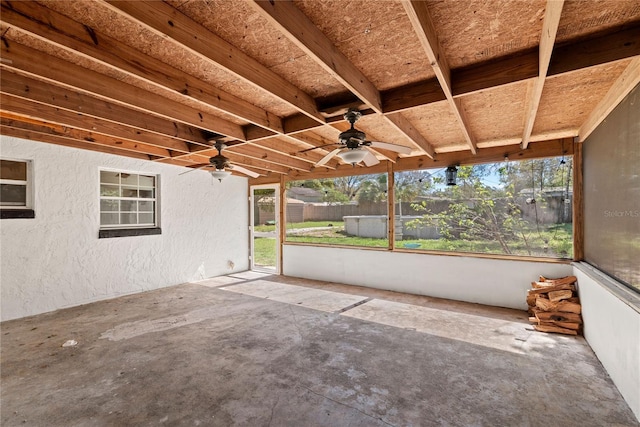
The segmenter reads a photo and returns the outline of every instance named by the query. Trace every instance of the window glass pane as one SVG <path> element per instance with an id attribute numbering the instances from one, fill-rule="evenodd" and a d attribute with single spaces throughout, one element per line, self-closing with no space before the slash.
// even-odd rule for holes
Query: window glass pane
<path id="1" fill-rule="evenodd" d="M 148 189 L 140 189 L 139 192 L 139 197 L 142 198 L 154 198 L 155 194 L 154 195 L 154 190 Z"/>
<path id="2" fill-rule="evenodd" d="M 120 223 L 124 225 L 138 224 L 137 223 L 137 214 L 135 213 L 121 213 L 120 216 Z"/>
<path id="3" fill-rule="evenodd" d="M 121 184 L 124 185 L 128 185 L 137 186 L 138 184 L 138 175 L 136 174 L 120 173 L 121 179 Z"/>
<path id="4" fill-rule="evenodd" d="M 100 182 L 102 183 L 106 183 L 119 184 L 119 173 L 117 172 L 105 171 L 101 171 L 100 174 Z"/>
<path id="5" fill-rule="evenodd" d="M 388 247 L 387 184 L 387 174 L 341 177 L 343 178 L 296 181 L 289 183 L 287 191 L 286 241 L 322 244 L 345 245 L 372 247 Z M 262 220 L 272 214 L 262 207 L 260 199 L 256 197 L 255 215 L 257 231 L 269 231 L 268 227 L 275 227 Z"/>
<path id="6" fill-rule="evenodd" d="M 136 201 L 122 200 L 120 206 L 121 206 L 120 210 L 124 212 L 133 212 L 137 211 L 137 203 Z"/>
<path id="7" fill-rule="evenodd" d="M 107 211 L 118 211 L 119 209 L 119 201 L 117 200 L 108 199 L 104 199 L 100 201 L 100 209 L 102 212 Z"/>
<path id="8" fill-rule="evenodd" d="M 27 180 L 27 162 L 21 161 L 0 160 L 0 179 L 7 179 L 25 181 Z"/>
<path id="9" fill-rule="evenodd" d="M 101 219 L 101 224 L 104 225 L 117 225 L 119 222 L 119 214 L 117 213 L 101 213 L 100 217 Z"/>
<path id="10" fill-rule="evenodd" d="M 154 210 L 154 202 L 150 201 L 139 201 L 138 204 L 138 208 L 140 212 L 153 212 Z"/>
<path id="11" fill-rule="evenodd" d="M 120 195 L 120 190 L 118 186 L 110 185 L 104 185 L 104 184 L 100 186 L 100 194 L 101 196 L 114 197 L 119 197 Z"/>
<path id="12" fill-rule="evenodd" d="M 140 175 L 139 178 L 139 185 L 142 187 L 154 187 L 155 185 L 155 178 L 154 176 L 150 176 Z"/>
<path id="13" fill-rule="evenodd" d="M 429 250 L 562 258 L 571 257 L 573 245 L 572 230 L 572 214 L 571 159 L 552 158 L 515 162 L 457 167 L 457 185 L 446 186 L 445 168 L 421 171 L 428 174 L 427 180 L 423 178 L 420 192 L 416 192 L 415 172 L 400 172 L 395 174 L 396 190 L 395 211 L 396 247 L 417 250 Z"/>
<path id="14" fill-rule="evenodd" d="M 101 171 L 101 213 L 106 214 L 101 217 L 101 225 L 106 226 L 120 225 L 130 227 L 155 225 L 156 216 L 155 211 L 157 207 L 155 200 L 156 192 L 155 186 L 157 181 L 156 177 L 151 175 L 141 175 L 123 172 Z M 138 216 L 139 211 L 144 212 L 143 216 Z M 138 199 L 147 199 L 142 201 Z"/>
<path id="15" fill-rule="evenodd" d="M 26 185 L 0 184 L 0 204 L 3 206 L 26 206 Z"/>
<path id="16" fill-rule="evenodd" d="M 134 198 L 138 197 L 138 190 L 135 188 L 127 188 L 123 187 L 122 190 L 122 197 L 130 197 Z"/>
<path id="17" fill-rule="evenodd" d="M 140 213 L 139 216 L 139 220 L 140 224 L 154 224 L 154 214 L 152 213 Z"/>

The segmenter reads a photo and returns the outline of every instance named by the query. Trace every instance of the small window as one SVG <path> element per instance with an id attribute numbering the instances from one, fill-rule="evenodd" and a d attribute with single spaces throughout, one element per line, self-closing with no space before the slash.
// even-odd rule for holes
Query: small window
<path id="1" fill-rule="evenodd" d="M 0 159 L 0 208 L 2 211 L 2 218 L 33 218 L 31 182 L 31 162 L 26 160 L 18 160 Z"/>
<path id="2" fill-rule="evenodd" d="M 115 171 L 101 170 L 100 175 L 100 226 L 102 230 L 117 229 L 129 229 L 152 228 L 157 227 L 157 177 L 153 175 L 146 175 Z"/>

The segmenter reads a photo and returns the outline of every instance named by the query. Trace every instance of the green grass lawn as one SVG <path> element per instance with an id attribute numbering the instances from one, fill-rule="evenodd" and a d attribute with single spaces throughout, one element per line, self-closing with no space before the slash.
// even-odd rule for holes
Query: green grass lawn
<path id="1" fill-rule="evenodd" d="M 541 226 L 540 233 L 534 226 L 524 231 L 518 240 L 507 242 L 513 255 L 571 258 L 573 254 L 572 224 L 558 224 L 554 225 Z M 286 242 L 384 248 L 388 247 L 388 240 L 344 235 L 344 223 L 339 221 L 307 221 L 309 222 L 287 224 L 287 230 L 311 228 L 319 228 L 300 234 L 291 234 L 286 237 Z M 397 241 L 396 247 L 418 250 L 483 253 L 490 254 L 505 254 L 498 241 L 473 240 L 416 239 Z M 254 243 L 255 253 L 255 265 L 274 266 L 276 261 L 276 250 L 273 238 L 256 238 Z M 275 225 L 265 226 L 255 226 L 256 231 L 275 231 Z M 325 229 L 331 225 L 331 229 Z"/>
<path id="2" fill-rule="evenodd" d="M 345 245 L 352 246 L 375 247 L 388 247 L 388 240 L 384 239 L 366 238 L 354 236 L 332 237 L 297 236 L 287 236 L 287 242 L 310 243 L 315 244 Z"/>
<path id="3" fill-rule="evenodd" d="M 294 229 L 310 228 L 319 227 L 326 227 L 330 226 L 337 227 L 344 227 L 344 221 L 305 221 L 307 222 L 295 223 L 287 223 L 286 226 L 287 230 Z M 264 232 L 275 231 L 275 225 L 258 225 L 254 226 L 254 230 L 260 232 Z"/>
<path id="4" fill-rule="evenodd" d="M 513 255 L 571 258 L 573 254 L 572 224 L 559 224 L 547 226 L 539 232 L 533 227 L 523 232 L 524 238 L 520 235 L 518 240 L 509 241 L 507 245 Z M 489 254 L 505 254 L 498 241 L 476 240 L 417 239 L 397 241 L 396 247 L 418 250 L 484 253 Z M 329 232 L 325 231 L 291 235 L 287 235 L 286 241 L 291 242 L 318 244 L 356 246 L 371 247 L 388 247 L 388 239 L 365 238 L 354 236 L 346 236 L 342 230 L 337 228 Z M 311 228 L 307 226 L 298 228 Z"/>
<path id="5" fill-rule="evenodd" d="M 258 266 L 271 267 L 276 266 L 276 242 L 275 238 L 254 238 L 254 265 Z"/>

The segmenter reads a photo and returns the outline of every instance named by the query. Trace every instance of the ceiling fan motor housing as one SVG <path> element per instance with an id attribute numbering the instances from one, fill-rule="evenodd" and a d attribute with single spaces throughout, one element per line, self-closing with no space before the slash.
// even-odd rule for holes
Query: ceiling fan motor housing
<path id="1" fill-rule="evenodd" d="M 221 154 L 219 154 L 209 159 L 210 163 L 216 167 L 216 169 L 221 170 L 225 168 L 230 166 L 229 161 L 229 159 Z"/>
<path id="2" fill-rule="evenodd" d="M 349 109 L 344 115 L 345 120 L 351 124 L 351 128 L 345 131 L 340 133 L 339 138 L 339 142 L 344 145 L 350 149 L 356 149 L 361 146 L 364 145 L 368 146 L 371 145 L 369 141 L 366 141 L 366 137 L 365 133 L 359 130 L 354 127 L 355 122 L 363 115 L 358 111 L 353 109 Z"/>
<path id="3" fill-rule="evenodd" d="M 352 128 L 340 133 L 339 138 L 340 143 L 346 145 L 348 149 L 353 149 L 357 148 L 361 145 L 369 145 L 365 139 L 366 137 L 365 133 L 361 131 L 354 128 Z"/>
<path id="4" fill-rule="evenodd" d="M 230 167 L 229 159 L 221 153 L 224 148 L 226 148 L 226 144 L 220 141 L 214 141 L 214 146 L 219 153 L 215 156 L 211 157 L 209 160 L 210 164 L 214 166 L 218 170 L 223 170 L 228 167 Z"/>

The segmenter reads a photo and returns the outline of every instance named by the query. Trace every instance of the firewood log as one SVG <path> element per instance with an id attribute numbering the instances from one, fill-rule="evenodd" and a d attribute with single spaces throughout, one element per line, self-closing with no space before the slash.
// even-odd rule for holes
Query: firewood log
<path id="1" fill-rule="evenodd" d="M 577 335 L 577 331 L 575 330 L 560 327 L 556 326 L 542 325 L 534 325 L 534 329 L 535 329 L 542 332 L 550 332 L 563 334 L 570 335 Z"/>
<path id="2" fill-rule="evenodd" d="M 558 302 L 572 297 L 572 291 L 570 290 L 559 290 L 557 291 L 552 291 L 548 293 L 549 300 L 552 302 Z"/>
<path id="3" fill-rule="evenodd" d="M 580 314 L 565 312 L 550 312 L 536 311 L 534 315 L 538 321 L 556 321 L 569 322 L 582 323 L 582 319 Z"/>
<path id="4" fill-rule="evenodd" d="M 566 301 L 561 301 L 557 303 L 556 307 L 556 311 L 573 313 L 580 314 L 581 312 L 581 305 L 579 304 Z M 550 311 L 554 311 L 552 310 L 547 310 Z M 538 301 L 536 301 L 537 305 Z"/>

